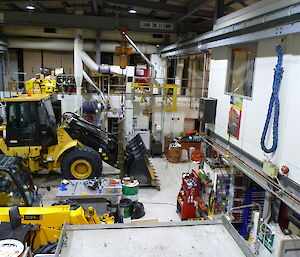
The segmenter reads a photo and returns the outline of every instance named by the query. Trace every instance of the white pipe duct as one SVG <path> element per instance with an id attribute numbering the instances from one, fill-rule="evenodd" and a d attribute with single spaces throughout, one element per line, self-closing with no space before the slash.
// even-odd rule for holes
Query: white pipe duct
<path id="1" fill-rule="evenodd" d="M 128 35 L 124 32 L 123 33 L 123 34 L 125 37 L 133 47 L 143 58 L 148 64 L 151 68 L 152 66 L 152 69 L 154 69 L 154 65 L 151 62 L 148 57 L 146 57 L 142 50 L 138 47 Z"/>
<path id="2" fill-rule="evenodd" d="M 92 59 L 86 52 L 82 51 L 81 50 L 80 55 L 81 59 L 88 67 L 91 71 L 95 71 L 98 72 L 99 70 L 99 65 L 94 62 L 96 61 L 92 60 Z"/>
<path id="3" fill-rule="evenodd" d="M 83 67 L 83 63 L 85 63 L 91 71 L 95 71 L 101 73 L 110 73 L 110 66 L 108 65 L 98 65 L 87 53 L 82 50 L 83 46 L 83 41 L 81 37 L 80 36 L 76 36 L 74 40 L 74 73 L 76 84 L 77 91 L 76 89 L 77 94 L 81 94 L 81 89 L 83 77 L 87 80 L 87 82 L 97 89 L 98 93 L 99 91 L 103 100 L 106 100 L 101 90 L 97 88 L 97 87 L 93 82 L 86 72 L 84 71 Z M 120 72 L 116 71 L 113 73 L 122 74 L 123 71 Z"/>
<path id="4" fill-rule="evenodd" d="M 82 50 L 83 45 L 81 40 L 80 37 L 76 37 L 74 40 L 74 76 L 76 84 L 77 100 L 77 106 L 80 106 L 81 104 L 81 88 L 83 77 L 83 63 L 82 63 L 80 54 Z"/>
<path id="5" fill-rule="evenodd" d="M 95 84 L 86 72 L 83 70 L 83 75 L 87 82 L 95 88 L 100 94 L 101 98 L 105 101 L 107 100 L 104 95 L 103 93 Z"/>
<path id="6" fill-rule="evenodd" d="M 109 73 L 122 74 L 121 72 L 117 71 L 112 71 L 110 67 L 112 66 L 104 64 L 103 65 L 99 65 L 85 52 L 81 50 L 80 53 L 81 60 L 86 64 L 91 71 L 95 71 L 101 73 Z"/>
<path id="7" fill-rule="evenodd" d="M 74 41 L 67 39 L 55 39 L 47 38 L 49 39 L 29 38 L 7 38 L 7 48 L 34 49 L 48 50 L 59 51 L 74 51 Z M 102 41 L 100 48 L 101 52 L 115 52 L 115 47 L 120 45 L 118 42 L 114 42 Z M 137 44 L 138 48 L 145 54 L 152 54 L 157 53 L 157 49 L 155 45 L 141 43 Z M 95 41 L 85 40 L 83 44 L 82 50 L 89 52 L 96 52 L 96 46 Z M 133 49 L 133 52 L 136 53 L 136 49 Z"/>

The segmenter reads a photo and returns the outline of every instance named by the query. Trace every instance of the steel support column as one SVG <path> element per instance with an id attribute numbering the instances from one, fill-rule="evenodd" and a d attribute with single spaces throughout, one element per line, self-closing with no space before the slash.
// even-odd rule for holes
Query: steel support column
<path id="1" fill-rule="evenodd" d="M 215 7 L 214 18 L 214 22 L 212 23 L 216 24 L 217 19 L 223 16 L 224 14 L 224 0 L 215 0 Z"/>
<path id="2" fill-rule="evenodd" d="M 101 37 L 100 39 L 101 35 L 101 31 L 97 30 L 96 33 L 96 63 L 99 65 L 101 65 Z"/>

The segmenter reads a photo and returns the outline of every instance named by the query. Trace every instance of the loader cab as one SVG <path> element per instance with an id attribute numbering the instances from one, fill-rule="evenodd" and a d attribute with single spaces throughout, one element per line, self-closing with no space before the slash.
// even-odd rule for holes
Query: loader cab
<path id="1" fill-rule="evenodd" d="M 30 206 L 34 205 L 36 200 L 36 196 L 31 174 L 27 168 L 22 165 L 20 158 L 11 156 L 8 156 L 0 154 L 0 207 L 25 206 Z"/>
<path id="2" fill-rule="evenodd" d="M 56 121 L 50 98 L 45 98 L 34 96 L 30 97 L 24 97 L 10 98 L 4 102 L 6 102 L 6 138 L 5 138 L 7 146 L 11 147 L 26 146 L 37 146 L 48 147 L 57 143 L 56 128 Z"/>

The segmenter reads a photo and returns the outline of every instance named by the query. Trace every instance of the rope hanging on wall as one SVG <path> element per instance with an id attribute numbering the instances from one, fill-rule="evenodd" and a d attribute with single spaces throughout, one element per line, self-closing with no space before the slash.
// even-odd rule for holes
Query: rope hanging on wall
<path id="1" fill-rule="evenodd" d="M 274 77 L 272 90 L 272 94 L 270 99 L 268 111 L 261 139 L 261 148 L 264 152 L 269 153 L 275 152 L 277 148 L 278 144 L 278 134 L 279 112 L 280 108 L 279 93 L 280 85 L 282 78 L 283 71 L 282 64 L 283 55 L 282 53 L 282 49 L 281 45 L 277 45 L 276 48 L 275 48 L 278 54 L 277 63 L 274 70 Z M 265 144 L 265 143 L 267 132 L 270 126 L 271 117 L 273 112 L 273 108 L 274 110 L 273 131 L 273 142 L 271 148 L 267 148 Z"/>

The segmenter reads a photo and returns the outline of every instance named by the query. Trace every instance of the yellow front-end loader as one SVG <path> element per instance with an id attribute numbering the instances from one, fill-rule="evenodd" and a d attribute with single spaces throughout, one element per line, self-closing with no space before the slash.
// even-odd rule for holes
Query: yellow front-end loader
<path id="1" fill-rule="evenodd" d="M 139 180 L 140 185 L 156 186 L 156 180 L 154 172 L 148 160 L 146 153 L 146 148 L 140 136 L 138 135 L 130 141 L 124 150 L 125 154 L 124 160 L 118 160 L 118 138 L 110 133 L 106 132 L 99 127 L 85 120 L 75 113 L 67 113 L 63 114 L 63 121 L 61 125 L 57 126 L 56 120 L 51 101 L 51 96 L 44 94 L 23 94 L 12 97 L 0 99 L 5 106 L 6 122 L 2 123 L 0 129 L 2 132 L 0 138 L 0 153 L 7 155 L 23 157 L 23 162 L 32 172 L 36 172 L 42 169 L 55 170 L 61 169 L 61 172 L 64 178 L 71 178 L 82 179 L 100 177 L 102 170 L 102 160 L 118 169 L 120 165 L 120 161 L 124 161 L 124 170 L 127 175 Z"/>

